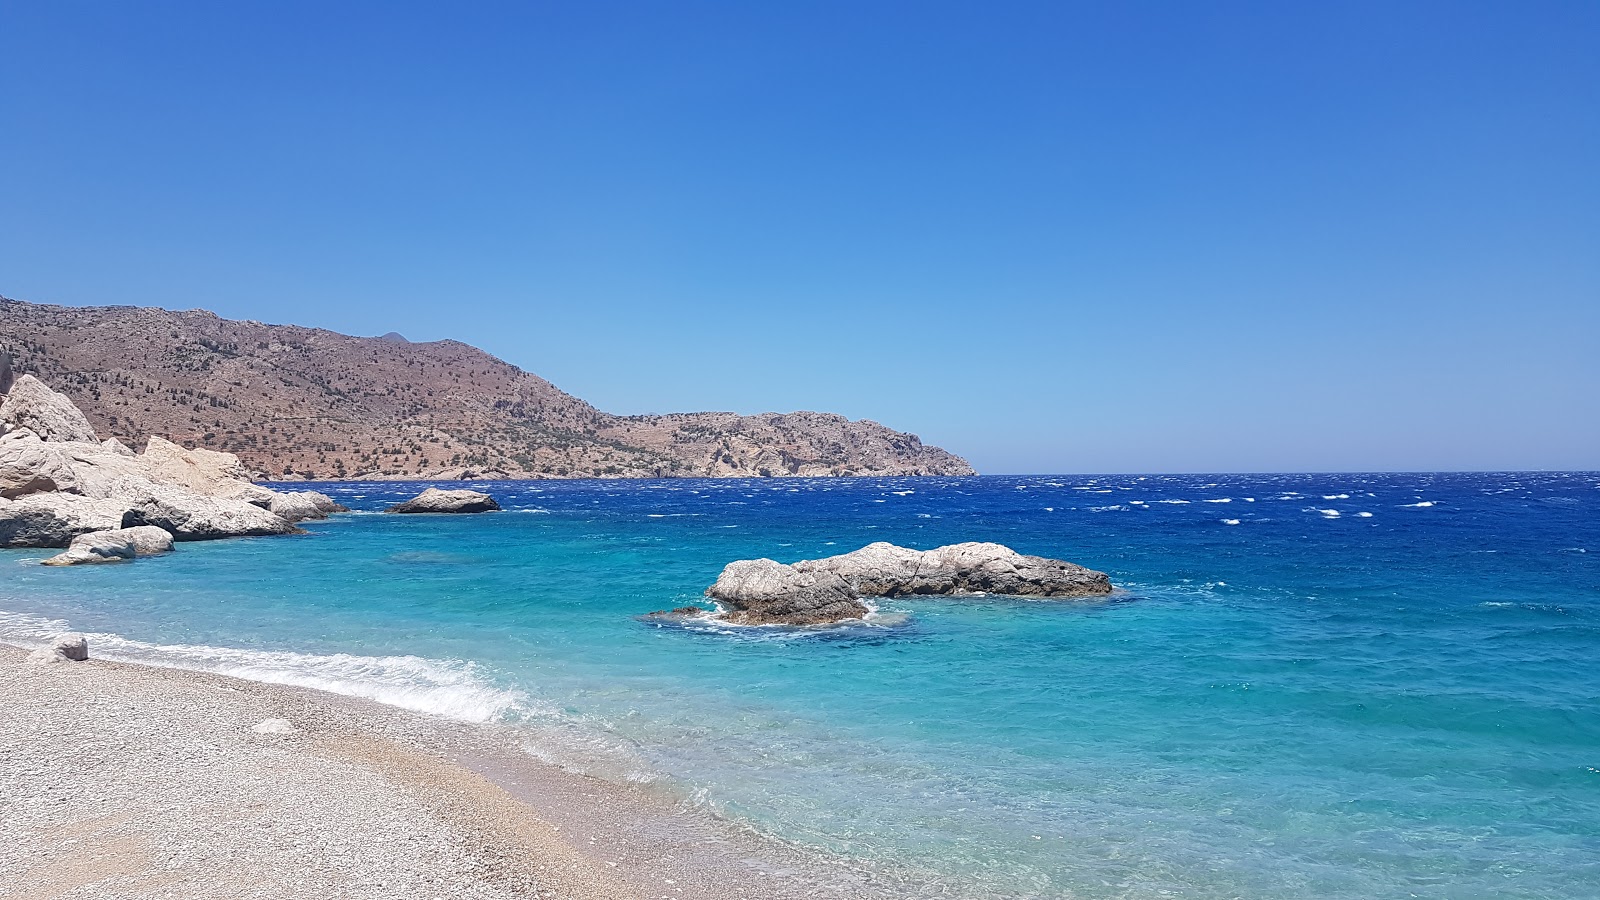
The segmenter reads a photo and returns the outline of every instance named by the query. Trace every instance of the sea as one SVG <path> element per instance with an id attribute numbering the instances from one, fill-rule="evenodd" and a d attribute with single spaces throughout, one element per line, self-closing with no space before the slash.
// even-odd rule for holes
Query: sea
<path id="1" fill-rule="evenodd" d="M 472 482 L 501 501 L 503 513 L 399 517 L 380 510 L 419 491 L 419 484 L 313 483 L 356 511 L 307 525 L 303 536 L 183 544 L 175 554 L 127 564 L 56 569 L 36 565 L 41 551 L 0 550 L 0 640 L 27 645 L 67 628 L 88 632 L 96 655 L 324 689 L 466 722 L 516 727 L 528 754 L 579 772 L 645 786 L 824 857 L 900 873 L 908 896 L 995 898 L 1600 898 L 1600 473 L 1411 474 L 1025 476 L 941 478 Z M 727 562 L 760 556 L 788 562 L 846 552 L 878 540 L 922 548 L 987 540 L 1108 571 L 1118 591 L 1106 600 L 1047 601 L 991 596 L 878 601 L 867 623 L 827 628 L 688 626 L 650 619 L 649 612 L 696 604 Z"/>

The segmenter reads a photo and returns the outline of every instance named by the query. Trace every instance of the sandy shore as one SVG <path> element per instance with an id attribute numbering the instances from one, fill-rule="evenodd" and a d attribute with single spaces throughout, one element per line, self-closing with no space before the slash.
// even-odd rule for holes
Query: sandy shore
<path id="1" fill-rule="evenodd" d="M 798 852 L 648 792 L 573 774 L 520 753 L 510 730 L 464 725 L 318 691 L 248 682 L 222 676 L 96 660 L 46 665 L 28 664 L 25 651 L 0 648 L 0 898 L 98 897 L 167 898 L 707 898 L 887 897 L 908 895 L 877 877 Z M 290 733 L 259 733 L 255 727 L 269 718 L 289 721 Z"/>

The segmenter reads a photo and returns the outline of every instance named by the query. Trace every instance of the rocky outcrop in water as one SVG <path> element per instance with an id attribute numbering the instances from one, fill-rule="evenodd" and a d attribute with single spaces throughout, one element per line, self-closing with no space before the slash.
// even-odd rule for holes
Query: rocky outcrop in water
<path id="1" fill-rule="evenodd" d="M 816 625 L 864 618 L 869 611 L 860 598 L 988 594 L 1059 599 L 1104 597 L 1113 590 L 1107 574 L 1064 561 L 1024 555 L 1000 544 L 971 542 L 920 551 L 880 542 L 846 554 L 788 565 L 765 559 L 731 562 L 705 594 L 721 608 L 712 618 L 736 624 Z M 696 615 L 691 608 L 660 614 L 680 618 Z"/>
<path id="2" fill-rule="evenodd" d="M 384 512 L 405 514 L 418 513 L 477 513 L 501 510 L 499 504 L 489 495 L 481 492 L 461 489 L 447 490 L 429 487 L 413 499 L 389 506 Z"/>
<path id="3" fill-rule="evenodd" d="M 158 530 L 169 541 L 204 540 L 234 536 L 287 534 L 299 531 L 293 523 L 344 509 L 329 498 L 316 492 L 279 493 L 250 482 L 247 471 L 233 454 L 181 447 L 160 437 L 150 437 L 143 452 L 137 454 L 113 438 L 102 442 L 71 402 L 30 375 L 21 375 L 0 404 L 0 547 L 70 547 L 50 564 L 61 565 L 131 558 L 142 554 L 138 540 L 130 552 L 125 535 L 107 534 L 124 528 L 150 542 Z"/>
<path id="4" fill-rule="evenodd" d="M 43 561 L 43 565 L 60 566 L 117 562 L 169 552 L 173 549 L 174 537 L 170 532 L 155 526 L 138 526 L 83 534 L 74 538 L 67 551 Z"/>
<path id="5" fill-rule="evenodd" d="M 242 536 L 266 536 L 298 533 L 300 529 L 283 517 L 245 501 L 229 498 L 202 496 L 179 490 L 162 490 L 158 489 L 133 503 L 123 514 L 121 527 L 155 526 L 171 533 L 177 541 L 197 541 Z"/>
<path id="6" fill-rule="evenodd" d="M 350 511 L 347 507 L 334 501 L 326 495 L 313 491 L 280 492 L 275 492 L 269 507 L 270 511 L 292 522 L 327 518 L 330 514 Z"/>
<path id="7" fill-rule="evenodd" d="M 768 559 L 737 561 L 726 566 L 714 585 L 707 592 L 707 596 L 719 603 L 723 610 L 718 618 L 736 624 L 814 625 L 864 617 L 869 611 L 846 581 L 832 572 L 809 572 Z"/>
<path id="8" fill-rule="evenodd" d="M 1108 575 L 1069 562 L 1021 554 L 999 543 L 969 542 L 920 551 L 878 541 L 853 552 L 822 559 L 795 563 L 795 568 L 804 572 L 828 572 L 838 575 L 862 596 L 952 595 L 986 593 L 1016 596 L 1058 598 L 1091 597 L 1111 593 Z"/>

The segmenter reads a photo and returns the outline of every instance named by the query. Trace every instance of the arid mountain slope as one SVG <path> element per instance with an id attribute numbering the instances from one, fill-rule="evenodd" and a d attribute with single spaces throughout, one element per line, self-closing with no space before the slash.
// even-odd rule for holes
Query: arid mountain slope
<path id="1" fill-rule="evenodd" d="M 31 373 L 73 399 L 101 434 L 130 442 L 152 433 L 186 445 L 231 451 L 257 472 L 272 478 L 781 476 L 972 474 L 964 459 L 873 422 L 814 412 L 744 416 L 728 413 L 689 413 L 654 416 L 612 416 L 479 349 L 451 340 L 412 344 L 394 334 L 359 338 L 311 328 L 222 319 L 207 311 L 124 307 L 63 307 L 0 299 L 0 350 L 11 352 L 18 373 Z"/>

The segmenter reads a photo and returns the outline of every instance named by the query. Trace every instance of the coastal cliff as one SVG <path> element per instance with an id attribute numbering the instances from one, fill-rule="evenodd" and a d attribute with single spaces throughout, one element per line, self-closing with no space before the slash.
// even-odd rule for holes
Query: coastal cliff
<path id="1" fill-rule="evenodd" d="M 410 342 L 396 334 L 361 338 L 313 328 L 223 319 L 207 311 L 128 307 L 61 307 L 0 298 L 0 352 L 10 352 L 17 372 L 35 374 L 72 399 L 100 434 L 131 442 L 155 432 L 182 444 L 234 453 L 260 477 L 283 480 L 306 479 L 875 476 L 975 474 L 966 460 L 872 421 L 814 412 L 746 416 L 721 412 L 628 416 L 607 414 L 535 376 L 470 345 L 454 341 Z"/>

